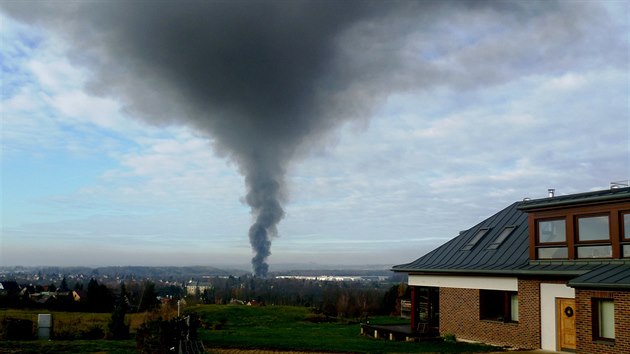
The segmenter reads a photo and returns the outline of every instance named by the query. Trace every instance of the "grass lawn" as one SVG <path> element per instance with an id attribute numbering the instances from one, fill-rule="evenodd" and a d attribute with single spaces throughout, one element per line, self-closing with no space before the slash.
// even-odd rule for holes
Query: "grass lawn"
<path id="1" fill-rule="evenodd" d="M 200 335 L 206 346 L 212 348 L 238 348 L 306 351 L 320 351 L 366 353 L 410 353 L 433 352 L 448 353 L 497 351 L 498 348 L 484 345 L 463 343 L 426 342 L 395 342 L 384 340 L 378 340 L 360 335 L 360 326 L 355 323 L 332 322 L 324 323 L 316 323 L 306 320 L 312 315 L 308 308 L 275 306 L 255 307 L 232 305 L 202 305 L 189 308 L 186 310 L 196 312 L 208 328 L 200 330 Z M 391 318 L 371 318 L 370 323 L 391 323 Z"/>
<path id="2" fill-rule="evenodd" d="M 132 339 L 130 340 L 59 340 L 51 341 L 40 340 L 24 341 L 0 341 L 0 353 L 18 353 L 22 354 L 29 353 L 63 354 L 70 353 L 98 353 L 121 354 L 129 354 L 136 353 L 136 341 Z"/>
<path id="3" fill-rule="evenodd" d="M 185 313 L 194 312 L 200 316 L 206 328 L 199 328 L 199 335 L 207 348 L 266 349 L 280 351 L 313 351 L 367 353 L 475 353 L 479 353 L 499 350 L 499 348 L 477 344 L 432 342 L 395 342 L 361 336 L 359 324 L 343 322 L 317 322 L 318 317 L 310 312 L 308 308 L 278 306 L 256 307 L 233 305 L 200 305 L 186 308 Z M 12 341 L 0 340 L 0 353 L 136 353 L 136 340 L 50 340 Z M 102 314 L 67 312 L 46 312 L 53 314 L 55 330 L 62 328 L 70 333 L 73 327 L 77 334 L 94 325 L 105 327 L 112 314 Z M 0 317 L 26 318 L 37 322 L 37 313 L 45 313 L 45 311 L 16 310 L 1 310 Z M 146 317 L 147 314 L 128 314 L 131 324 L 132 335 Z M 399 319 L 388 317 L 372 317 L 369 321 L 374 324 L 400 323 Z"/>

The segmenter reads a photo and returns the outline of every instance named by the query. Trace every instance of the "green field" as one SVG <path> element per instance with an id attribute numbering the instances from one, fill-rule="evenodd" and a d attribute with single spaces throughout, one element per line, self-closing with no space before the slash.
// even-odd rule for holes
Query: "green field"
<path id="1" fill-rule="evenodd" d="M 282 350 L 342 352 L 363 353 L 395 353 L 434 352 L 447 353 L 470 352 L 486 352 L 498 349 L 494 347 L 473 344 L 434 342 L 395 342 L 384 340 L 378 340 L 360 335 L 360 327 L 358 323 L 336 322 L 316 323 L 308 319 L 314 316 L 308 308 L 272 306 L 262 307 L 206 305 L 187 309 L 197 313 L 209 328 L 200 332 L 201 338 L 207 347 L 226 348 L 248 348 Z M 371 323 L 392 323 L 392 318 L 371 318 Z"/>
<path id="2" fill-rule="evenodd" d="M 256 307 L 229 305 L 201 305 L 187 308 L 185 312 L 195 312 L 201 317 L 203 327 L 198 330 L 206 348 L 229 348 L 304 351 L 346 352 L 359 353 L 420 353 L 424 352 L 441 353 L 480 352 L 497 351 L 496 347 L 464 343 L 424 342 L 395 342 L 361 336 L 359 324 L 345 321 L 319 322 L 324 317 L 312 314 L 308 308 L 276 306 Z M 135 341 L 131 339 L 122 341 L 103 340 L 5 341 L 0 341 L 0 353 L 135 353 Z M 109 314 L 63 313 L 53 313 L 53 318 L 57 317 L 57 321 L 80 324 L 79 328 L 97 323 L 106 326 Z M 9 310 L 0 312 L 0 316 L 9 315 L 22 318 L 32 318 L 34 312 Z M 392 323 L 396 318 L 378 317 L 371 319 L 371 323 Z M 134 314 L 132 332 L 136 324 L 142 318 L 143 314 Z"/>

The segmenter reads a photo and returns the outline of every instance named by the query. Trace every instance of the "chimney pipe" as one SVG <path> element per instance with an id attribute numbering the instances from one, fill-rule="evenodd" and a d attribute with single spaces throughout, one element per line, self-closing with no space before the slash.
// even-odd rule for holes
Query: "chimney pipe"
<path id="1" fill-rule="evenodd" d="M 548 196 L 551 197 L 549 198 L 554 197 L 555 193 L 555 189 L 550 188 L 549 190 L 548 188 Z"/>

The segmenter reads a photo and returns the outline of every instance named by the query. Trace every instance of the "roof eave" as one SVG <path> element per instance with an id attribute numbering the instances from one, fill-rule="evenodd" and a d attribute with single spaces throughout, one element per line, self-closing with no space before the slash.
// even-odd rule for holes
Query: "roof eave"
<path id="1" fill-rule="evenodd" d="M 616 289 L 630 289 L 630 284 L 607 283 L 602 283 L 580 282 L 574 282 L 570 281 L 567 285 L 574 288 L 595 289 L 607 289 L 611 290 Z"/>
<path id="2" fill-rule="evenodd" d="M 438 269 L 396 268 L 397 269 L 392 268 L 391 271 L 411 274 L 413 273 L 436 274 L 446 275 L 447 274 L 467 274 L 500 275 L 504 276 L 513 275 L 536 275 L 569 277 L 582 275 L 589 271 L 585 269 L 577 270 L 548 271 L 542 270 L 507 269 L 501 269 L 497 270 L 491 269 Z"/>
<path id="3" fill-rule="evenodd" d="M 617 194 L 608 195 L 602 196 L 595 196 L 576 201 L 577 200 L 569 199 L 565 200 L 561 199 L 556 201 L 548 201 L 549 199 L 553 199 L 554 197 L 548 198 L 527 202 L 522 202 L 518 209 L 523 211 L 527 211 L 537 209 L 542 209 L 565 206 L 568 205 L 577 205 L 590 204 L 604 202 L 616 201 L 625 199 L 629 199 L 628 193 L 619 193 Z M 562 198 L 560 197 L 556 197 L 554 198 Z"/>

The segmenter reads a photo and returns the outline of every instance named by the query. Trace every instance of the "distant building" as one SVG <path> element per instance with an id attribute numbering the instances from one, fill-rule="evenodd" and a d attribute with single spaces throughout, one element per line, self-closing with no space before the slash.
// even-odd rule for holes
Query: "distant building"
<path id="1" fill-rule="evenodd" d="M 204 292 L 204 290 L 208 290 L 209 291 L 213 289 L 213 285 L 212 284 L 204 283 L 197 283 L 194 285 L 187 285 L 186 287 L 186 291 L 188 295 L 195 295 L 198 291 L 200 294 Z"/>

